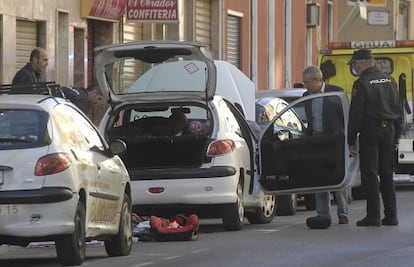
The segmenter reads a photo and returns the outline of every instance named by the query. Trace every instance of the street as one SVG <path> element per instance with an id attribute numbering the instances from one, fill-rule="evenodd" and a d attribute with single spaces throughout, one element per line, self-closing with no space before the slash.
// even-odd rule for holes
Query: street
<path id="1" fill-rule="evenodd" d="M 110 258 L 106 256 L 105 250 L 100 244 L 88 246 L 85 262 L 82 266 L 97 266 L 101 267 L 118 266 L 133 267 L 150 266 L 178 266 L 182 267 L 189 266 L 205 267 L 219 266 L 338 266 L 410 266 L 414 264 L 414 188 L 405 188 L 397 190 L 398 211 L 400 224 L 396 226 L 366 227 L 356 227 L 355 222 L 365 216 L 365 200 L 354 200 L 350 205 L 350 225 L 339 225 L 335 216 L 329 229 L 323 230 L 313 230 L 306 228 L 305 219 L 310 216 L 314 216 L 315 211 L 305 211 L 303 207 L 293 216 L 275 217 L 272 223 L 263 225 L 252 225 L 246 224 L 243 230 L 239 232 L 224 232 L 220 220 L 201 220 L 199 237 L 198 241 L 170 242 L 148 242 L 134 243 L 130 256 Z M 2 245 L 0 249 L 0 266 L 8 266 L 43 267 L 60 266 L 57 261 L 54 247 L 32 248 L 9 247 Z M 336 206 L 333 206 L 333 212 L 336 213 Z"/>

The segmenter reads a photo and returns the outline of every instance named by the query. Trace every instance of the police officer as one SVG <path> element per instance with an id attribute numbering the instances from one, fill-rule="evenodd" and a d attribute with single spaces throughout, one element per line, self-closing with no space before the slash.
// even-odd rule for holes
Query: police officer
<path id="1" fill-rule="evenodd" d="M 351 156 L 357 153 L 355 145 L 358 133 L 359 134 L 361 183 L 367 200 L 367 216 L 361 220 L 357 221 L 357 226 L 398 225 L 395 187 L 393 179 L 393 157 L 402 129 L 402 111 L 400 103 L 399 94 L 395 80 L 390 76 L 382 72 L 376 67 L 370 49 L 361 49 L 354 52 L 352 58 L 348 63 L 359 77 L 353 84 L 352 97 L 349 113 L 348 132 L 348 143 Z M 382 198 L 385 216 L 381 221 L 380 202 L 380 191 Z"/>

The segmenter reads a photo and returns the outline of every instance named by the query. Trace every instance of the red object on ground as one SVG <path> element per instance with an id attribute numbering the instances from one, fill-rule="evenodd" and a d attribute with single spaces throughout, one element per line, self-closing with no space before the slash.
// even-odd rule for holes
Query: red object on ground
<path id="1" fill-rule="evenodd" d="M 154 216 L 150 216 L 150 221 L 151 231 L 156 241 L 182 241 L 195 240 L 198 238 L 199 220 L 197 215 L 193 214 L 187 217 L 182 215 L 177 215 L 175 220 L 171 221 L 167 219 Z"/>

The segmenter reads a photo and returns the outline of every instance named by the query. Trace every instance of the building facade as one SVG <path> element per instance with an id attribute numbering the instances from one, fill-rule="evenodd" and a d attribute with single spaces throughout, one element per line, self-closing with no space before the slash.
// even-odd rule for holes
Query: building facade
<path id="1" fill-rule="evenodd" d="M 29 59 L 30 51 L 37 46 L 44 47 L 49 51 L 50 59 L 47 76 L 49 81 L 53 81 L 66 86 L 87 86 L 94 82 L 93 71 L 93 49 L 98 46 L 108 44 L 144 40 L 184 40 L 202 42 L 209 45 L 215 58 L 229 61 L 238 67 L 253 80 L 258 89 L 290 87 L 296 82 L 301 80 L 301 71 L 305 66 L 316 62 L 318 50 L 325 45 L 329 37 L 327 33 L 335 24 L 335 14 L 334 1 L 315 1 L 263 0 L 259 1 L 243 0 L 151 0 L 155 3 L 152 9 L 166 3 L 177 6 L 176 20 L 159 22 L 153 19 L 135 20 L 128 17 L 129 6 L 142 1 L 112 0 L 2 0 L 0 4 L 1 37 L 0 42 L 0 82 L 4 84 L 10 83 L 16 71 L 22 67 Z M 312 23 L 308 24 L 307 17 L 311 6 L 316 8 Z M 325 20 L 328 13 L 330 20 Z"/>
<path id="2" fill-rule="evenodd" d="M 186 40 L 206 43 L 211 48 L 214 58 L 229 61 L 242 70 L 255 84 L 258 90 L 273 88 L 288 88 L 301 81 L 301 72 L 306 65 L 316 64 L 319 51 L 327 47 L 329 41 L 336 41 L 374 39 L 409 39 L 413 37 L 410 17 L 412 5 L 410 0 L 368 0 L 367 10 L 370 17 L 370 24 L 360 18 L 360 11 L 356 9 L 357 0 L 336 1 L 332 0 L 155 0 L 148 1 L 124 0 L 1 0 L 0 8 L 0 83 L 6 84 L 11 82 L 16 71 L 22 67 L 29 59 L 30 51 L 37 46 L 44 47 L 49 51 L 50 59 L 47 76 L 49 81 L 54 81 L 65 86 L 87 86 L 93 83 L 94 48 L 101 45 L 142 40 Z"/>

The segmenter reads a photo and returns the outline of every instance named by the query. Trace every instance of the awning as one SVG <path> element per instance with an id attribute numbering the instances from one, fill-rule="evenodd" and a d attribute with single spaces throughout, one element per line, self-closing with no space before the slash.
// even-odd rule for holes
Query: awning
<path id="1" fill-rule="evenodd" d="M 84 18 L 92 18 L 108 20 L 117 21 L 121 18 L 125 11 L 127 0 L 81 0 L 81 16 Z"/>

